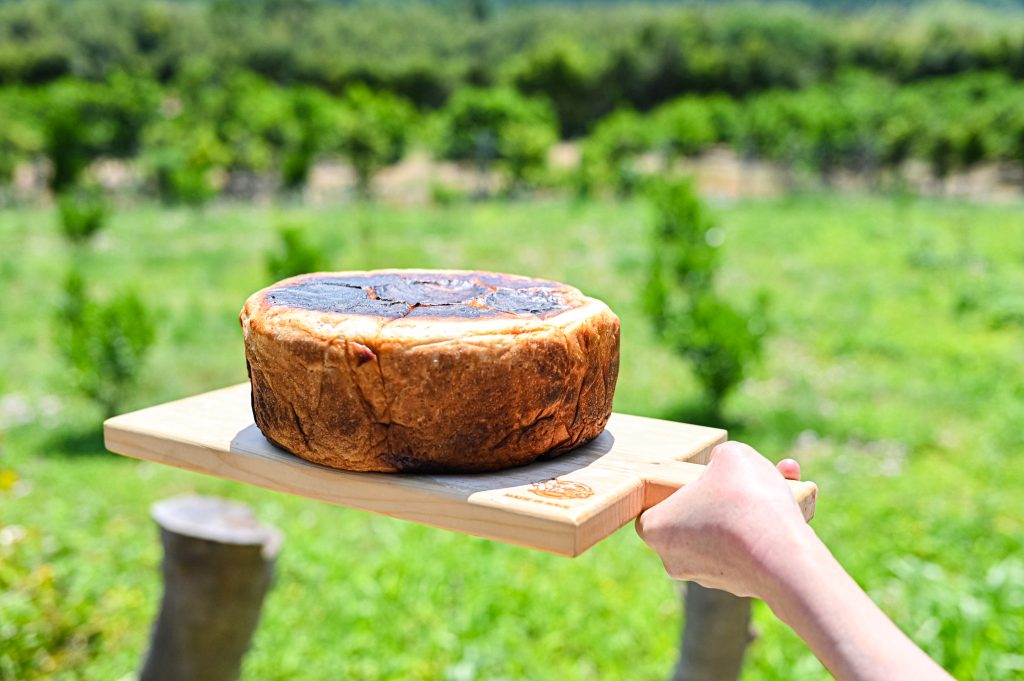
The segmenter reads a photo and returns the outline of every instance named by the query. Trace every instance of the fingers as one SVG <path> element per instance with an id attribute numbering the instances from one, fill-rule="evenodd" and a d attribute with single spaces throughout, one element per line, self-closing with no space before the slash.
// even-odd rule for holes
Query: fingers
<path id="1" fill-rule="evenodd" d="M 657 543 L 657 537 L 665 527 L 668 519 L 680 513 L 693 498 L 699 498 L 698 488 L 710 484 L 718 495 L 724 490 L 744 489 L 749 493 L 764 482 L 770 482 L 773 470 L 787 480 L 801 480 L 801 470 L 798 462 L 790 458 L 783 459 L 775 466 L 753 448 L 740 442 L 730 441 L 716 446 L 709 455 L 709 463 L 705 471 L 699 479 L 679 489 L 666 500 L 646 511 L 636 519 L 635 528 L 638 535 L 648 544 Z"/>
<path id="2" fill-rule="evenodd" d="M 636 532 L 643 542 L 654 548 L 656 542 L 655 537 L 657 536 L 656 527 L 658 524 L 657 515 L 653 513 L 654 507 L 642 513 L 636 518 L 635 525 Z"/>
<path id="3" fill-rule="evenodd" d="M 801 480 L 801 471 L 799 463 L 793 459 L 787 458 L 780 461 L 779 462 L 776 467 L 783 477 L 789 480 Z"/>
<path id="4" fill-rule="evenodd" d="M 700 484 L 699 479 L 678 489 L 666 499 L 646 510 L 636 518 L 635 527 L 637 533 L 644 542 L 653 547 L 652 539 L 659 535 L 661 530 L 685 513 L 694 492 L 694 488 Z"/>
<path id="5" fill-rule="evenodd" d="M 638 536 L 646 543 L 646 528 L 644 515 L 645 516 L 647 512 L 646 511 L 638 516 L 635 521 L 635 530 Z"/>

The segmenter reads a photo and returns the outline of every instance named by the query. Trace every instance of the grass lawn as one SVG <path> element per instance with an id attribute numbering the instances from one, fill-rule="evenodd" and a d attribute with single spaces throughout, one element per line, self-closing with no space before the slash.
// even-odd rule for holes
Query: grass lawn
<path id="1" fill-rule="evenodd" d="M 159 595 L 157 534 L 146 509 L 155 500 L 187 491 L 245 500 L 286 535 L 277 581 L 243 673 L 246 679 L 666 679 L 675 658 L 681 609 L 656 557 L 626 528 L 576 560 L 559 558 L 115 457 L 97 443 L 98 412 L 68 391 L 68 377 L 53 349 L 54 315 L 69 258 L 51 210 L 0 210 L 0 468 L 19 480 L 0 494 L 0 679 L 122 679 L 138 666 Z M 986 206 L 956 202 L 815 195 L 745 203 L 715 209 L 725 236 L 720 287 L 729 298 L 744 304 L 762 289 L 770 293 L 771 334 L 764 363 L 727 403 L 733 433 L 775 458 L 795 454 L 822 489 L 814 526 L 853 575 L 917 642 L 958 677 L 1011 680 L 1024 671 L 1024 205 Z M 417 208 L 218 205 L 199 212 L 148 205 L 122 207 L 84 264 L 95 288 L 108 292 L 132 285 L 160 317 L 159 338 L 132 408 L 245 380 L 238 310 L 246 295 L 268 283 L 264 262 L 278 223 L 302 223 L 339 269 L 391 266 L 489 268 L 565 280 L 607 301 L 623 320 L 622 364 L 616 410 L 678 419 L 692 413 L 700 395 L 686 365 L 657 347 L 637 304 L 646 261 L 648 215 L 642 202 L 576 204 L 560 201 Z M 754 616 L 761 635 L 750 648 L 746 679 L 813 679 L 828 676 L 802 643 L 759 604 Z"/>

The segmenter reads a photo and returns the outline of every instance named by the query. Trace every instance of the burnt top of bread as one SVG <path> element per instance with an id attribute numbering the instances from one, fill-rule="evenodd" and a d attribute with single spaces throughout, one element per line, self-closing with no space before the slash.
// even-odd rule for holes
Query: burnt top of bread
<path id="1" fill-rule="evenodd" d="M 323 312 L 363 315 L 391 318 L 456 318 L 473 319 L 506 316 L 533 316 L 544 319 L 579 306 L 571 288 L 556 282 L 488 272 L 417 272 L 413 271 L 358 274 L 319 274 L 296 277 L 267 290 L 266 299 L 267 305 Z"/>

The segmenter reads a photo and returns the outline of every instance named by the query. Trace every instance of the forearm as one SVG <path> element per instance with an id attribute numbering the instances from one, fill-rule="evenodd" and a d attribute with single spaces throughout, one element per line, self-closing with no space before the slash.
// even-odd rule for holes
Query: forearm
<path id="1" fill-rule="evenodd" d="M 809 530 L 795 541 L 790 551 L 776 553 L 765 567 L 767 578 L 765 600 L 778 617 L 792 627 L 836 678 L 842 681 L 879 681 L 898 678 L 912 680 L 950 679 L 949 675 L 917 647 L 870 599 L 847 573 L 813 532 Z"/>

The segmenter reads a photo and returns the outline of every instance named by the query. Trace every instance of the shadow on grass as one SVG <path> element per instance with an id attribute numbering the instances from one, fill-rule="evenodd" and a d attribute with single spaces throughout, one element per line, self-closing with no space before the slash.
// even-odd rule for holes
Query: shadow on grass
<path id="1" fill-rule="evenodd" d="M 44 438 L 41 451 L 48 455 L 74 457 L 111 455 L 104 446 L 103 428 L 101 422 L 82 427 L 67 427 L 55 429 Z"/>
<path id="2" fill-rule="evenodd" d="M 733 430 L 742 426 L 741 422 L 724 416 L 712 409 L 708 401 L 697 397 L 691 397 L 670 406 L 657 415 L 658 418 L 697 425 Z"/>

